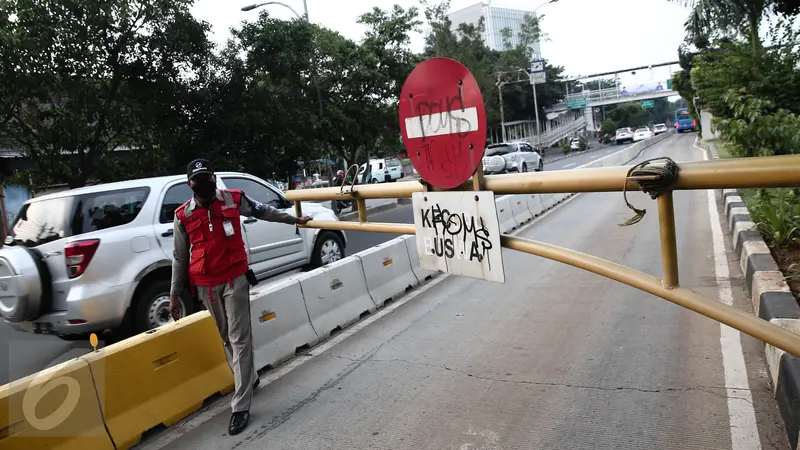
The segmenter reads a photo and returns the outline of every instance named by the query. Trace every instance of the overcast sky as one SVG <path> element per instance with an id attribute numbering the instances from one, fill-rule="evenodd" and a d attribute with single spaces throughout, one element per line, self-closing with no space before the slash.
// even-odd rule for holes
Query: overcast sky
<path id="1" fill-rule="evenodd" d="M 542 43 L 542 55 L 553 64 L 565 66 L 568 76 L 583 75 L 677 60 L 677 49 L 684 37 L 683 24 L 690 11 L 681 5 L 664 0 L 559 0 L 539 8 L 538 15 L 543 16 L 542 27 L 550 40 Z M 375 7 L 389 9 L 396 3 L 406 8 L 419 5 L 418 0 L 307 0 L 310 21 L 337 31 L 346 37 L 357 41 L 361 39 L 364 29 L 356 23 L 357 16 Z M 254 20 L 259 11 L 241 12 L 240 7 L 254 3 L 254 0 L 197 0 L 193 10 L 196 17 L 212 24 L 213 40 L 221 45 L 229 36 L 229 27 L 236 27 L 244 20 Z M 490 2 L 493 4 L 531 11 L 546 0 L 504 0 Z M 638 71 L 636 78 L 637 83 L 669 78 L 670 70 Z M 294 16 L 288 9 L 278 5 L 265 6 L 273 17 L 290 20 Z M 476 4 L 477 0 L 451 0 L 452 11 Z M 281 0 L 302 15 L 303 11 L 303 0 Z M 413 36 L 411 47 L 416 51 L 421 51 L 424 38 L 419 34 Z M 634 83 L 633 77 L 629 74 L 621 77 L 623 84 Z"/>

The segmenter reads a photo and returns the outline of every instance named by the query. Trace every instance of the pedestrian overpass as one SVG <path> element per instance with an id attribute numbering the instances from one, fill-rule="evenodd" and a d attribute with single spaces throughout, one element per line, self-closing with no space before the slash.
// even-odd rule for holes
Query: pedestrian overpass
<path id="1" fill-rule="evenodd" d="M 647 83 L 629 87 L 619 82 L 618 74 L 630 73 L 635 75 L 637 71 L 648 70 L 659 67 L 669 67 L 678 64 L 678 60 L 662 63 L 568 78 L 564 82 L 613 77 L 618 83 L 613 87 L 568 93 L 562 102 L 545 109 L 546 117 L 541 128 L 541 137 L 537 140 L 535 121 L 518 121 L 503 124 L 507 136 L 513 140 L 525 140 L 544 147 L 548 147 L 561 140 L 573 136 L 582 131 L 599 129 L 593 109 L 607 105 L 631 102 L 638 102 L 680 95 L 672 87 L 671 79 Z M 492 130 L 489 134 L 490 141 L 494 143 L 502 141 L 503 134 L 497 130 Z"/>

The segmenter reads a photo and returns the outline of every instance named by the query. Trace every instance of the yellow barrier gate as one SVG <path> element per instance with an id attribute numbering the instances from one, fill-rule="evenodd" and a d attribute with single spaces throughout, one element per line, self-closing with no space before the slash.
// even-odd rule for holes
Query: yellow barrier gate
<path id="1" fill-rule="evenodd" d="M 628 167 L 587 168 L 576 171 L 561 171 L 483 176 L 480 166 L 473 177 L 453 190 L 489 190 L 497 194 L 521 194 L 617 192 L 660 186 L 657 196 L 662 258 L 662 280 L 628 267 L 562 247 L 503 234 L 501 242 L 503 247 L 558 261 L 623 283 L 667 300 L 727 325 L 800 358 L 800 336 L 785 330 L 762 319 L 679 286 L 672 190 L 752 188 L 800 187 L 800 155 L 786 155 L 755 158 L 676 163 L 673 180 L 665 174 L 637 175 Z M 295 203 L 296 214 L 302 215 L 301 201 L 355 199 L 359 213 L 359 222 L 313 221 L 304 226 L 311 228 L 403 234 L 415 234 L 415 226 L 410 224 L 375 223 L 367 221 L 366 199 L 411 198 L 413 193 L 438 190 L 424 182 L 400 182 L 382 185 L 361 185 L 345 187 L 287 191 L 287 198 Z"/>

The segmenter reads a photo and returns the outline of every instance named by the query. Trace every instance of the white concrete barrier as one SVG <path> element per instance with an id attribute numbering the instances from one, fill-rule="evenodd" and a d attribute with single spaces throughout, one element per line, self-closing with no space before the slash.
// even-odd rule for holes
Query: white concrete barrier
<path id="1" fill-rule="evenodd" d="M 525 196 L 527 205 L 530 213 L 533 217 L 537 217 L 543 213 L 545 208 L 542 202 L 542 194 L 526 194 Z"/>
<path id="2" fill-rule="evenodd" d="M 510 199 L 513 196 L 504 196 L 496 199 L 497 210 L 500 228 L 501 233 L 507 233 L 517 228 L 519 224 L 515 221 Z"/>
<path id="3" fill-rule="evenodd" d="M 547 194 L 540 194 L 541 200 L 542 201 L 544 210 L 547 210 L 553 207 L 556 203 L 554 195 L 549 193 Z"/>
<path id="4" fill-rule="evenodd" d="M 388 301 L 394 300 L 420 283 L 412 270 L 411 263 L 405 240 L 401 238 L 397 238 L 360 252 L 354 256 L 361 260 L 368 289 L 373 301 L 381 308 Z"/>
<path id="5" fill-rule="evenodd" d="M 509 198 L 514 219 L 519 226 L 530 221 L 533 217 L 527 206 L 526 195 L 514 195 Z"/>
<path id="6" fill-rule="evenodd" d="M 360 319 L 363 314 L 374 312 L 378 307 L 369 294 L 360 258 L 351 256 L 297 277 L 301 287 L 310 320 L 320 339 L 328 337 L 332 331 L 344 328 Z"/>
<path id="7" fill-rule="evenodd" d="M 440 272 L 431 271 L 424 269 L 420 266 L 420 261 L 416 245 L 416 236 L 412 235 L 400 237 L 404 241 L 408 254 L 412 271 L 420 284 L 426 282 Z"/>
<path id="8" fill-rule="evenodd" d="M 319 338 L 311 324 L 301 288 L 300 282 L 294 278 L 289 278 L 252 290 L 250 298 L 252 335 L 254 348 L 256 369 L 260 370 L 268 366 L 274 367 L 294 356 L 298 349 L 311 347 L 318 342 Z"/>

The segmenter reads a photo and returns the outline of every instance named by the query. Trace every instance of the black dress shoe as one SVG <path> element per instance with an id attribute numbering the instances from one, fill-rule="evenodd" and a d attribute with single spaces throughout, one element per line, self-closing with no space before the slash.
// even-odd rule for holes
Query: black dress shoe
<path id="1" fill-rule="evenodd" d="M 255 382 L 253 384 L 253 390 L 255 390 L 260 384 L 260 378 L 257 378 Z"/>
<path id="2" fill-rule="evenodd" d="M 248 410 L 243 412 L 235 412 L 232 414 L 229 426 L 229 435 L 236 435 L 240 433 L 245 429 L 248 424 L 249 420 L 249 414 Z"/>

